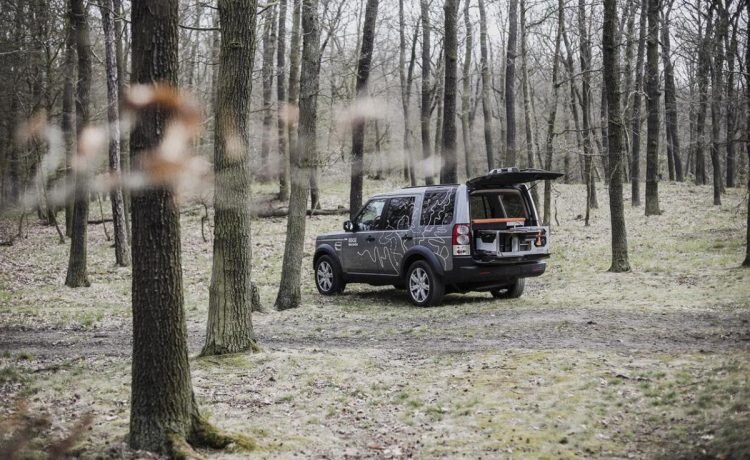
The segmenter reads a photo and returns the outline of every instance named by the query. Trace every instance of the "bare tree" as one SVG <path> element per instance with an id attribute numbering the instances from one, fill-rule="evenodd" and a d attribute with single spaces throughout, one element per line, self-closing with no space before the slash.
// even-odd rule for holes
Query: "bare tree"
<path id="1" fill-rule="evenodd" d="M 564 5 L 563 0 L 558 0 L 557 25 L 557 31 L 555 41 L 555 49 L 553 57 L 552 80 L 553 95 L 550 104 L 550 112 L 547 119 L 547 133 L 545 145 L 545 162 L 544 166 L 547 170 L 551 169 L 552 165 L 555 132 L 554 131 L 557 113 L 559 97 L 559 80 L 561 53 L 562 34 L 564 26 Z M 543 221 L 544 225 L 550 225 L 551 219 L 551 181 L 545 180 Z"/>
<path id="2" fill-rule="evenodd" d="M 724 7 L 721 0 L 712 0 L 717 11 L 715 36 L 709 43 L 713 43 L 711 73 L 711 86 L 712 90 L 711 101 L 711 117 L 712 133 L 711 160 L 713 172 L 713 199 L 714 205 L 721 205 L 721 197 L 723 181 L 721 158 L 721 148 L 722 94 L 724 90 L 723 83 L 724 48 L 724 38 L 727 28 L 726 14 L 724 14 Z"/>
<path id="3" fill-rule="evenodd" d="M 416 185 L 416 175 L 414 157 L 410 145 L 411 128 L 409 112 L 413 82 L 414 69 L 416 58 L 416 49 L 417 37 L 419 30 L 419 21 L 415 27 L 412 42 L 408 70 L 406 68 L 406 27 L 404 15 L 404 0 L 399 0 L 399 75 L 401 87 L 401 94 L 404 123 L 404 131 L 403 146 L 406 158 L 405 169 L 405 179 L 409 181 L 412 186 Z"/>
<path id="4" fill-rule="evenodd" d="M 301 53 L 301 38 L 300 31 L 301 9 L 301 0 L 293 0 L 292 21 L 292 27 L 290 41 L 289 92 L 287 100 L 287 106 L 289 110 L 287 114 L 288 141 L 289 151 L 288 159 L 283 159 L 279 173 L 280 188 L 279 199 L 285 201 L 289 199 L 290 168 L 295 159 L 298 135 L 298 118 L 291 115 L 292 108 L 298 108 L 299 100 L 299 80 Z"/>
<path id="5" fill-rule="evenodd" d="M 586 7 L 585 0 L 579 0 L 577 13 L 578 19 L 579 43 L 579 57 L 582 76 L 581 93 L 581 98 L 580 102 L 581 108 L 582 130 L 584 161 L 584 173 L 587 192 L 585 224 L 589 224 L 590 214 L 590 209 L 598 207 L 593 167 L 593 156 L 591 124 L 591 77 L 590 73 L 591 59 L 591 47 L 586 16 Z"/>
<path id="6" fill-rule="evenodd" d="M 478 0 L 480 16 L 480 43 L 482 91 L 482 106 L 484 130 L 485 146 L 488 168 L 490 170 L 494 168 L 494 151 L 492 137 L 492 113 L 490 96 L 492 84 L 489 69 L 488 36 L 487 17 L 485 5 L 485 0 Z"/>
<path id="7" fill-rule="evenodd" d="M 110 174 L 116 177 L 120 175 L 121 169 L 119 111 L 119 76 L 116 59 L 115 38 L 115 25 L 112 12 L 113 8 L 112 0 L 99 0 L 105 39 L 105 50 L 107 81 L 107 90 L 108 106 L 107 113 L 109 128 L 109 162 Z M 129 246 L 127 241 L 125 212 L 122 188 L 114 187 L 109 194 L 112 208 L 116 264 L 120 266 L 128 266 L 130 262 Z"/>
<path id="8" fill-rule="evenodd" d="M 619 57 L 618 45 L 615 39 L 616 21 L 617 13 L 616 0 L 604 0 L 603 51 L 603 78 L 608 106 L 608 169 L 612 243 L 612 262 L 609 271 L 614 272 L 625 272 L 631 270 L 628 258 L 627 239 L 622 190 L 622 175 L 621 171 L 622 163 L 622 125 L 619 119 L 620 115 L 619 72 L 618 65 Z"/>
<path id="9" fill-rule="evenodd" d="M 456 107 L 457 73 L 457 56 L 458 52 L 457 31 L 458 0 L 445 0 L 444 7 L 444 56 L 445 66 L 443 96 L 442 145 L 442 164 L 440 176 L 441 183 L 454 183 L 458 182 L 457 173 Z"/>
<path id="10" fill-rule="evenodd" d="M 263 30 L 262 69 L 262 91 L 263 113 L 263 129 L 261 135 L 261 147 L 260 154 L 261 164 L 259 178 L 264 181 L 269 179 L 272 175 L 269 164 L 269 159 L 272 139 L 276 132 L 277 127 L 272 126 L 277 117 L 272 109 L 273 87 L 274 77 L 276 76 L 275 65 L 275 47 L 277 42 L 276 33 L 277 21 L 275 3 L 266 13 Z"/>
<path id="11" fill-rule="evenodd" d="M 89 165 L 80 164 L 75 170 L 74 204 L 70 253 L 68 268 L 65 284 L 70 287 L 88 287 L 90 284 L 87 273 L 87 227 L 89 208 L 88 171 Z M 70 0 L 71 23 L 75 31 L 76 38 L 78 77 L 76 88 L 76 126 L 77 136 L 80 141 L 82 132 L 90 121 L 91 62 L 91 47 L 89 34 L 87 10 L 83 0 Z M 78 146 L 78 155 L 82 157 L 81 142 Z"/>
<path id="12" fill-rule="evenodd" d="M 302 0 L 302 23 L 303 41 L 299 104 L 299 135 L 295 153 L 292 157 L 291 170 L 291 189 L 285 246 L 280 285 L 275 303 L 276 309 L 283 310 L 299 307 L 301 299 L 301 267 L 306 221 L 307 196 L 310 178 L 310 158 L 314 157 L 317 149 L 317 100 L 319 89 L 320 49 L 320 31 L 317 0 Z"/>
<path id="13" fill-rule="evenodd" d="M 662 57 L 664 72 L 664 79 L 665 83 L 664 92 L 665 116 L 668 157 L 670 160 L 670 180 L 676 180 L 681 183 L 684 179 L 677 116 L 678 112 L 676 96 L 676 89 L 674 71 L 671 55 L 670 22 L 670 14 L 674 0 L 670 0 L 667 8 L 663 13 L 661 36 L 662 36 Z M 674 177 L 671 175 L 674 170 Z"/>
<path id="14" fill-rule="evenodd" d="M 278 156 L 278 167 L 276 173 L 279 177 L 279 198 L 285 201 L 288 197 L 288 166 L 289 162 L 288 141 L 288 130 L 287 121 L 289 110 L 287 105 L 286 94 L 286 41 L 287 0 L 279 0 L 278 29 L 278 37 L 276 49 L 277 53 L 277 60 L 275 73 L 277 88 L 277 126 Z"/>
<path id="15" fill-rule="evenodd" d="M 641 126 L 642 122 L 641 113 L 641 95 L 643 91 L 644 79 L 644 73 L 643 68 L 644 64 L 647 32 L 648 10 L 648 0 L 641 0 L 640 11 L 638 49 L 635 70 L 635 89 L 633 97 L 632 123 L 631 160 L 631 206 L 636 207 L 641 205 L 640 192 L 640 166 L 641 158 L 640 154 L 641 144 Z"/>
<path id="16" fill-rule="evenodd" d="M 517 34 L 518 14 L 517 16 L 518 4 L 518 0 L 509 0 L 508 19 L 509 24 L 506 53 L 505 94 L 506 130 L 506 153 L 505 164 L 509 166 L 516 166 L 516 131 L 515 108 L 515 66 Z"/>
<path id="17" fill-rule="evenodd" d="M 659 18 L 660 0 L 648 0 L 648 14 L 647 56 L 645 73 L 646 83 L 647 107 L 648 116 L 647 121 L 647 146 L 645 212 L 646 216 L 660 214 L 658 194 L 658 172 L 659 134 L 659 100 L 660 96 L 659 85 L 658 54 Z"/>
<path id="18" fill-rule="evenodd" d="M 356 93 L 356 98 L 360 100 L 368 95 L 367 87 L 374 48 L 375 30 L 379 0 L 368 0 L 365 9 L 365 17 L 363 26 L 361 46 L 357 70 Z M 352 122 L 352 151 L 350 197 L 350 215 L 352 219 L 362 206 L 363 180 L 363 160 L 366 119 L 365 114 L 360 114 Z"/>
<path id="19" fill-rule="evenodd" d="M 745 60 L 745 95 L 746 113 L 745 138 L 746 150 L 748 158 L 748 164 L 750 167 L 750 72 L 746 71 L 750 68 L 750 33 L 746 33 Z M 746 243 L 746 251 L 745 258 L 742 264 L 743 267 L 750 267 L 750 173 L 747 176 L 747 188 L 749 197 L 747 201 Z M 750 2 L 745 2 L 746 10 L 749 18 L 750 16 Z"/>
<path id="20" fill-rule="evenodd" d="M 433 185 L 432 156 L 430 138 L 431 99 L 432 95 L 431 74 L 431 45 L 430 40 L 431 30 L 431 26 L 429 14 L 429 5 L 427 0 L 420 0 L 420 4 L 422 28 L 421 91 L 420 126 L 421 130 L 422 152 L 422 170 L 424 179 L 426 185 Z"/>
<path id="21" fill-rule="evenodd" d="M 470 124 L 471 110 L 471 68 L 473 39 L 473 35 L 470 13 L 471 0 L 465 0 L 463 10 L 463 15 L 465 31 L 465 49 L 462 73 L 462 89 L 461 102 L 462 100 L 461 116 L 464 153 L 465 173 L 467 177 L 471 177 L 472 147 L 472 140 Z"/>

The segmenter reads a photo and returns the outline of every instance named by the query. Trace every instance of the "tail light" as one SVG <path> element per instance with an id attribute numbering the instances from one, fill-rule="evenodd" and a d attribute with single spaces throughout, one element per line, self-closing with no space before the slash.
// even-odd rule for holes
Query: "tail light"
<path id="1" fill-rule="evenodd" d="M 457 224 L 453 226 L 452 237 L 452 252 L 454 256 L 468 256 L 471 252 L 471 228 L 469 224 Z"/>

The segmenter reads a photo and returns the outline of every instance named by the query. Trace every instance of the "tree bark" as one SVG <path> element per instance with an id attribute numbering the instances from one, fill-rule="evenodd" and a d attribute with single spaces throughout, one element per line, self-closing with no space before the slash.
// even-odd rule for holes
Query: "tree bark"
<path id="1" fill-rule="evenodd" d="M 420 4 L 422 28 L 421 92 L 420 124 L 422 147 L 422 168 L 420 168 L 424 177 L 425 185 L 432 185 L 434 181 L 433 179 L 431 143 L 430 135 L 431 102 L 432 94 L 430 46 L 431 30 L 431 26 L 429 14 L 429 5 L 427 0 L 420 0 Z"/>
<path id="2" fill-rule="evenodd" d="M 249 167 L 250 156 L 249 123 L 250 101 L 255 50 L 255 1 L 251 0 L 243 6 L 252 8 L 249 12 L 237 4 L 230 4 L 221 10 L 221 47 L 218 74 L 215 114 L 214 165 L 215 183 L 213 263 L 209 295 L 209 313 L 206 332 L 206 340 L 201 355 L 234 353 L 257 348 L 251 317 L 252 309 L 251 269 L 252 255 L 250 215 L 250 191 L 251 175 Z"/>
<path id="3" fill-rule="evenodd" d="M 318 0 L 303 0 L 302 9 L 302 27 L 304 39 L 303 43 L 299 106 L 299 138 L 291 168 L 291 190 L 285 247 L 279 291 L 275 303 L 277 309 L 282 310 L 299 307 L 301 299 L 301 267 L 306 223 L 305 219 L 309 181 L 309 159 L 314 157 L 317 147 L 316 131 L 317 127 L 317 97 L 319 90 L 319 77 L 320 29 L 317 9 Z"/>
<path id="4" fill-rule="evenodd" d="M 356 87 L 356 98 L 360 100 L 367 97 L 368 92 L 367 88 L 374 46 L 375 30 L 379 0 L 367 0 L 363 25 L 361 47 L 358 63 Z M 352 152 L 350 194 L 349 201 L 352 220 L 362 205 L 363 181 L 363 160 L 366 117 L 363 113 L 352 121 Z"/>
<path id="5" fill-rule="evenodd" d="M 115 37 L 115 25 L 113 15 L 113 5 L 112 0 L 100 0 L 99 4 L 102 16 L 102 22 L 105 39 L 105 51 L 106 63 L 108 107 L 107 112 L 109 128 L 109 166 L 111 175 L 118 178 L 121 174 L 120 130 L 119 121 L 119 77 L 116 60 Z M 110 198 L 112 209 L 115 246 L 115 259 L 118 266 L 128 266 L 130 262 L 129 246 L 127 237 L 125 212 L 122 187 L 114 187 L 110 192 Z"/>
<path id="6" fill-rule="evenodd" d="M 506 133 L 506 153 L 505 164 L 508 166 L 516 166 L 516 130 L 515 107 L 515 66 L 516 50 L 517 46 L 518 0 L 509 0 L 508 19 L 509 23 L 506 54 L 505 91 Z"/>
<path id="7" fill-rule="evenodd" d="M 726 187 L 735 187 L 736 158 L 735 145 L 736 138 L 735 134 L 737 122 L 737 107 L 735 81 L 735 57 L 737 53 L 737 25 L 735 21 L 732 30 L 731 40 L 729 39 L 726 53 L 728 66 L 727 71 L 727 82 L 726 86 L 727 90 L 726 127 Z"/>
<path id="8" fill-rule="evenodd" d="M 70 255 L 65 285 L 71 287 L 86 287 L 90 285 L 87 274 L 87 223 L 89 210 L 88 169 L 91 165 L 79 165 L 75 171 L 74 202 Z M 90 111 L 89 107 L 91 84 L 91 48 L 88 25 L 87 12 L 83 0 L 70 0 L 71 22 L 75 30 L 77 55 L 78 77 L 76 88 L 76 129 L 79 140 L 82 130 L 90 123 Z M 79 142 L 77 156 L 83 156 L 82 147 Z"/>
<path id="9" fill-rule="evenodd" d="M 562 34 L 564 26 L 564 5 L 563 0 L 558 0 L 558 13 L 557 30 L 555 42 L 555 49 L 553 57 L 552 80 L 553 93 L 550 105 L 550 111 L 547 122 L 547 128 L 545 162 L 544 166 L 548 171 L 552 166 L 554 133 L 559 97 L 559 71 L 561 56 L 561 50 Z M 543 224 L 549 226 L 551 221 L 551 181 L 545 180 Z"/>
<path id="10" fill-rule="evenodd" d="M 462 77 L 462 100 L 461 115 L 464 155 L 465 174 L 467 178 L 472 176 L 471 164 L 472 160 L 472 137 L 470 123 L 471 102 L 470 98 L 471 94 L 471 71 L 473 39 L 473 35 L 470 13 L 471 0 L 465 0 L 464 4 L 463 13 L 465 32 L 465 48 Z"/>
<path id="11" fill-rule="evenodd" d="M 750 72 L 747 71 L 750 69 L 750 33 L 746 33 L 745 62 L 745 101 L 746 107 L 745 142 L 748 161 L 748 167 L 750 167 Z M 750 267 L 750 199 L 748 199 L 747 208 L 746 237 L 746 251 L 745 258 L 742 264 L 743 267 Z M 747 190 L 750 195 L 750 171 L 747 175 Z M 745 2 L 746 9 L 748 17 L 750 17 L 750 2 Z"/>
<path id="12" fill-rule="evenodd" d="M 711 159 L 713 170 L 713 201 L 714 205 L 720 206 L 723 181 L 721 158 L 721 138 L 720 140 L 722 118 L 721 114 L 723 86 L 724 36 L 727 28 L 723 6 L 721 0 L 713 0 L 719 13 L 716 19 L 717 23 L 715 36 L 708 42 L 713 44 L 713 48 L 712 52 L 713 60 L 711 67 L 711 85 L 712 89 L 711 106 L 712 136 Z"/>
<path id="13" fill-rule="evenodd" d="M 277 88 L 277 130 L 278 156 L 278 165 L 274 175 L 278 175 L 281 195 L 282 183 L 286 187 L 287 181 L 289 159 L 288 138 L 288 129 L 287 122 L 289 111 L 286 92 L 286 38 L 287 0 L 279 0 L 278 31 L 277 44 L 276 48 L 277 54 L 277 59 L 275 73 Z"/>
<path id="14" fill-rule="evenodd" d="M 659 85 L 658 54 L 659 20 L 660 0 L 648 0 L 648 21 L 647 56 L 645 73 L 646 81 L 647 109 L 648 114 L 647 123 L 647 146 L 645 212 L 645 216 L 660 215 L 658 191 L 658 163 L 660 127 L 659 116 L 659 100 L 660 96 Z"/>
<path id="15" fill-rule="evenodd" d="M 707 181 L 705 165 L 705 129 L 708 104 L 708 91 L 709 75 L 711 63 L 710 53 L 711 53 L 710 47 L 713 30 L 713 7 L 709 7 L 705 33 L 699 25 L 699 42 L 697 72 L 697 76 L 699 104 L 696 122 L 695 174 L 695 183 L 698 185 L 705 185 Z"/>
<path id="16" fill-rule="evenodd" d="M 482 105 L 485 147 L 487 159 L 488 170 L 494 169 L 494 152 L 492 136 L 492 114 L 491 101 L 490 97 L 492 84 L 489 70 L 488 43 L 488 35 L 487 18 L 485 6 L 485 0 L 478 0 L 480 16 L 480 43 L 482 90 L 481 94 L 482 100 Z"/>
<path id="17" fill-rule="evenodd" d="M 597 209 L 598 205 L 593 170 L 593 156 L 591 124 L 591 79 L 590 75 L 591 57 L 591 45 L 588 33 L 588 23 L 586 19 L 586 5 L 585 0 L 579 0 L 577 14 L 580 46 L 579 57 L 582 75 L 581 94 L 581 113 L 584 160 L 584 173 L 587 192 L 585 224 L 588 225 L 590 218 L 590 209 Z"/>
<path id="18" fill-rule="evenodd" d="M 456 101 L 457 83 L 457 56 L 458 52 L 457 31 L 458 0 L 445 0 L 444 7 L 444 53 L 445 67 L 443 97 L 442 152 L 442 164 L 440 177 L 441 183 L 458 183 L 457 166 Z"/>
<path id="19" fill-rule="evenodd" d="M 627 238 L 622 191 L 622 127 L 619 117 L 620 106 L 618 56 L 618 46 L 614 37 L 617 13 L 616 0 L 604 0 L 603 53 L 603 78 L 608 108 L 608 114 L 607 121 L 609 166 L 608 170 L 612 241 L 612 262 L 609 271 L 614 272 L 625 272 L 630 270 L 630 265 L 628 259 Z"/>
<path id="20" fill-rule="evenodd" d="M 273 85 L 275 74 L 276 74 L 274 64 L 276 39 L 276 9 L 274 4 L 266 13 L 264 24 L 263 46 L 262 53 L 262 77 L 263 129 L 261 135 L 261 144 L 260 157 L 261 161 L 259 178 L 263 181 L 269 180 L 273 175 L 269 164 L 269 160 L 272 138 L 278 128 L 272 125 L 276 117 L 272 109 Z"/>
<path id="21" fill-rule="evenodd" d="M 414 156 L 410 145 L 411 127 L 409 113 L 413 80 L 414 69 L 416 57 L 416 46 L 419 29 L 419 22 L 415 28 L 412 42 L 410 58 L 407 71 L 406 66 L 406 42 L 405 31 L 406 27 L 404 13 L 404 0 L 399 0 L 399 74 L 401 89 L 401 94 L 404 123 L 404 130 L 403 147 L 406 158 L 404 179 L 409 181 L 412 186 L 417 185 Z"/>
<path id="22" fill-rule="evenodd" d="M 535 168 L 534 151 L 534 131 L 532 125 L 532 112 L 529 87 L 529 80 L 527 58 L 527 42 L 526 19 L 526 11 L 525 0 L 520 0 L 520 22 L 521 38 L 520 42 L 521 52 L 521 65 L 522 89 L 524 113 L 524 119 L 527 165 L 528 168 Z M 537 187 L 532 187 L 531 192 L 535 205 L 539 203 L 539 199 Z"/>
<path id="23" fill-rule="evenodd" d="M 635 89 L 633 99 L 632 139 L 631 146 L 632 150 L 631 157 L 631 206 L 636 207 L 641 205 L 640 192 L 641 135 L 642 115 L 641 93 L 643 93 L 644 79 L 644 64 L 646 43 L 649 0 L 642 0 L 640 7 L 639 35 L 637 57 L 635 71 Z"/>
<path id="24" fill-rule="evenodd" d="M 292 116 L 291 111 L 298 109 L 299 99 L 299 87 L 300 83 L 299 78 L 300 70 L 301 48 L 300 22 L 301 18 L 301 0 L 293 0 L 292 19 L 292 27 L 290 39 L 289 91 L 287 100 L 289 109 L 287 126 L 288 130 L 288 145 L 289 149 L 288 156 L 281 164 L 279 175 L 279 182 L 280 186 L 279 197 L 280 201 L 286 201 L 289 199 L 290 177 L 291 164 L 295 162 L 298 133 L 298 116 Z"/>
<path id="25" fill-rule="evenodd" d="M 65 148 L 65 169 L 67 188 L 69 192 L 75 185 L 72 169 L 72 164 L 76 149 L 75 112 L 75 83 L 77 79 L 76 52 L 76 33 L 71 22 L 73 16 L 69 15 L 66 31 L 65 54 L 63 67 L 64 71 L 64 78 L 62 100 L 61 128 L 63 132 Z M 74 200 L 66 199 L 65 212 L 65 233 L 67 237 L 72 237 L 72 229 Z"/>

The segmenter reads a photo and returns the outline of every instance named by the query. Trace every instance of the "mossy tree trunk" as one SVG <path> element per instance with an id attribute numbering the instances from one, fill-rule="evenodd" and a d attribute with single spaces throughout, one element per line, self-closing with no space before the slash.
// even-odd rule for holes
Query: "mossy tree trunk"
<path id="1" fill-rule="evenodd" d="M 179 211 L 173 191 L 166 186 L 138 190 L 133 193 L 132 237 L 133 271 L 132 291 L 133 335 L 131 406 L 129 443 L 131 448 L 156 452 L 174 458 L 198 458 L 191 446 L 224 447 L 234 442 L 250 448 L 249 440 L 234 438 L 216 430 L 200 416 L 191 385 L 183 295 Z M 178 17 L 178 0 L 149 1 L 133 0 L 132 8 L 133 66 L 132 81 L 136 84 L 152 84 L 158 82 L 175 86 L 177 81 Z M 140 158 L 157 148 L 168 125 L 170 109 L 157 106 L 148 108 L 140 113 L 131 136 L 131 147 L 136 165 Z M 219 0 L 219 10 L 223 17 L 247 21 L 254 16 L 255 2 L 248 0 L 229 1 Z"/>
<path id="2" fill-rule="evenodd" d="M 256 344 L 251 318 L 252 309 L 250 207 L 250 162 L 249 121 L 253 63 L 255 48 L 255 1 L 227 3 L 226 8 L 219 11 L 222 36 L 217 84 L 214 150 L 215 202 L 213 261 L 209 298 L 209 314 L 203 355 L 234 353 L 256 348 Z"/>
<path id="3" fill-rule="evenodd" d="M 90 285 L 87 274 L 87 226 L 89 210 L 88 169 L 91 165 L 79 163 L 74 171 L 74 199 L 70 253 L 65 285 L 71 287 L 86 287 Z M 91 61 L 91 48 L 86 7 L 83 0 L 70 0 L 71 23 L 75 31 L 77 55 L 78 78 L 76 88 L 76 130 L 80 140 L 80 134 L 90 121 Z M 79 141 L 77 154 L 80 158 L 84 153 Z"/>
<path id="4" fill-rule="evenodd" d="M 302 293 L 300 289 L 306 218 L 307 196 L 310 177 L 309 159 L 314 156 L 317 149 L 316 131 L 317 127 L 317 96 L 319 91 L 320 41 L 320 31 L 317 0 L 302 0 L 302 17 L 303 43 L 299 101 L 299 134 L 296 149 L 291 166 L 291 189 L 285 247 L 279 291 L 275 303 L 277 309 L 282 310 L 299 307 Z"/>
<path id="5" fill-rule="evenodd" d="M 627 238 L 622 191 L 622 125 L 620 119 L 619 67 L 618 63 L 619 59 L 618 45 L 615 39 L 616 21 L 617 13 L 616 0 L 604 0 L 603 55 L 603 77 L 608 109 L 607 125 L 608 143 L 607 151 L 609 156 L 607 176 L 609 176 L 609 194 L 611 221 L 612 243 L 612 262 L 609 271 L 616 272 L 624 272 L 630 270 L 627 245 Z"/>

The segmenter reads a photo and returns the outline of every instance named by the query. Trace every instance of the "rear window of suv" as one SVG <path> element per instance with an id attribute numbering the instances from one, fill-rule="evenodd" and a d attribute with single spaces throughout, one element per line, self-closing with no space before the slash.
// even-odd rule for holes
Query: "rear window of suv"
<path id="1" fill-rule="evenodd" d="M 426 191 L 424 195 L 420 220 L 420 225 L 424 226 L 445 225 L 450 224 L 453 219 L 455 204 L 455 189 L 446 190 Z"/>
<path id="2" fill-rule="evenodd" d="M 470 210 L 472 220 L 479 219 L 514 218 L 526 218 L 527 214 L 525 204 L 520 191 L 512 189 L 506 190 L 490 191 L 472 194 L 470 198 Z"/>

